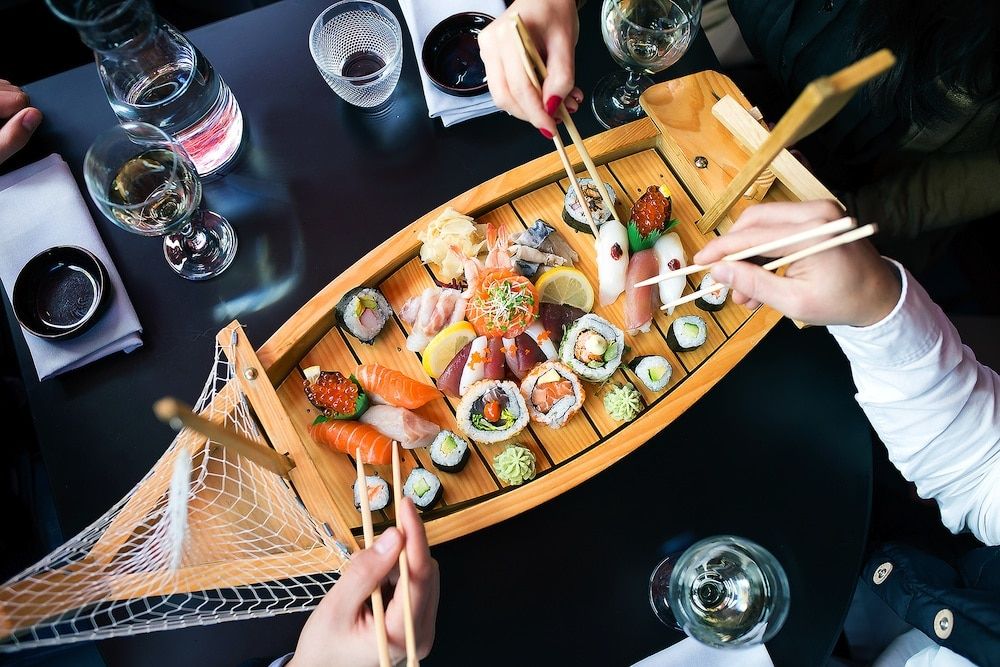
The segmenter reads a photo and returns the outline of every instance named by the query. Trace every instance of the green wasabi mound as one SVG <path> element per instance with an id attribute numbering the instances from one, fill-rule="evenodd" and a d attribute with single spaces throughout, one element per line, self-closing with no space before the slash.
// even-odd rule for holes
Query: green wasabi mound
<path id="1" fill-rule="evenodd" d="M 520 445 L 511 444 L 494 458 L 494 468 L 499 479 L 510 485 L 519 485 L 531 480 L 536 476 L 536 460 L 534 454 L 528 449 Z"/>
<path id="2" fill-rule="evenodd" d="M 631 383 L 624 383 L 619 385 L 615 385 L 604 395 L 604 405 L 609 415 L 615 420 L 625 422 L 634 420 L 639 414 L 643 408 L 639 392 Z"/>

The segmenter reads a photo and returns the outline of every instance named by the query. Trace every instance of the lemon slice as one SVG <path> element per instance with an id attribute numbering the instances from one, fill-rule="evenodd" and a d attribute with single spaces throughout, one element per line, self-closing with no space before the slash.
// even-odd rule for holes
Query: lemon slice
<path id="1" fill-rule="evenodd" d="M 573 306 L 589 313 L 593 308 L 595 297 L 594 289 L 584 274 L 578 269 L 571 267 L 555 267 L 543 272 L 536 282 L 536 289 L 542 302 L 552 303 Z"/>
<path id="2" fill-rule="evenodd" d="M 423 353 L 422 362 L 423 367 L 429 376 L 436 379 L 444 371 L 455 356 L 465 345 L 477 337 L 474 327 L 468 321 L 462 321 L 450 325 L 444 328 L 430 340 Z"/>

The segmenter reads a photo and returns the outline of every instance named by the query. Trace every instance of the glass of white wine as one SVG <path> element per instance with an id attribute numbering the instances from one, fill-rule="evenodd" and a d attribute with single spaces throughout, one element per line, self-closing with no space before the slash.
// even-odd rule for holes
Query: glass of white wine
<path id="1" fill-rule="evenodd" d="M 601 13 L 603 38 L 612 56 L 626 70 L 615 72 L 604 77 L 598 82 L 592 95 L 592 108 L 599 122 L 606 128 L 615 127 L 637 119 L 645 115 L 639 103 L 639 95 L 654 82 L 647 75 L 657 73 L 676 63 L 685 53 L 698 31 L 700 24 L 702 0 L 604 0 Z"/>
<path id="2" fill-rule="evenodd" d="M 202 187 L 195 166 L 181 144 L 158 127 L 142 122 L 125 122 L 99 135 L 85 156 L 84 175 L 91 198 L 111 221 L 126 230 L 140 235 L 164 237 L 164 252 L 167 262 L 176 273 L 189 280 L 204 280 L 221 274 L 232 262 L 237 250 L 237 238 L 231 224 L 222 215 L 201 209 Z"/>
<path id="3" fill-rule="evenodd" d="M 679 556 L 666 558 L 654 570 L 650 578 L 649 600 L 655 614 L 664 624 L 676 627 L 702 643 L 719 648 L 743 647 L 766 642 L 780 630 L 788 614 L 789 602 L 789 589 L 786 575 L 777 559 L 763 547 L 749 540 L 732 536 L 715 536 L 695 543 Z"/>

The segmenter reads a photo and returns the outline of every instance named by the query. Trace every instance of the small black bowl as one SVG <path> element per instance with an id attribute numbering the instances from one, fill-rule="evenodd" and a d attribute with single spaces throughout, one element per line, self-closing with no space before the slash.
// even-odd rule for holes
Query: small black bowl
<path id="1" fill-rule="evenodd" d="M 466 97 L 478 95 L 488 90 L 485 67 L 479 53 L 478 37 L 480 32 L 495 19 L 491 16 L 476 12 L 463 12 L 448 17 L 434 27 L 427 35 L 422 50 L 422 62 L 425 70 L 434 85 L 447 94 Z"/>
<path id="2" fill-rule="evenodd" d="M 112 288 L 106 268 L 93 254 L 82 248 L 71 246 L 58 246 L 46 250 L 35 256 L 22 268 L 14 285 L 12 304 L 17 321 L 27 330 L 36 336 L 48 339 L 64 339 L 74 337 L 89 329 L 104 311 L 110 299 Z"/>

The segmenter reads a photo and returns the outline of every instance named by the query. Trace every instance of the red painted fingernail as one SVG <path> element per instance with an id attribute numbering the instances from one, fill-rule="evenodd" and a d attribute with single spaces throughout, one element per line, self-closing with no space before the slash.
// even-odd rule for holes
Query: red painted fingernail
<path id="1" fill-rule="evenodd" d="M 546 129 L 544 128 L 539 128 L 539 132 L 541 133 L 543 137 L 549 140 L 553 139 L 553 134 Z"/>
<path id="2" fill-rule="evenodd" d="M 550 116 L 554 116 L 562 102 L 562 98 L 554 95 L 549 98 L 546 103 L 546 111 Z"/>

